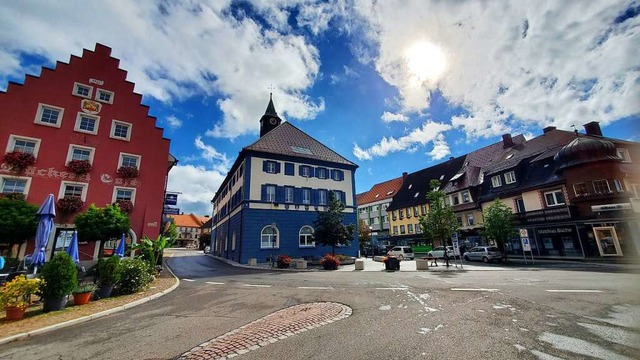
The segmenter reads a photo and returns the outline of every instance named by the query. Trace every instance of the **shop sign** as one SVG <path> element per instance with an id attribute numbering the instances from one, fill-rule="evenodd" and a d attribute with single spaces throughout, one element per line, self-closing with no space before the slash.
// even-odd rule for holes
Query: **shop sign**
<path id="1" fill-rule="evenodd" d="M 180 213 L 180 209 L 179 208 L 175 208 L 165 207 L 163 213 L 164 214 L 174 215 L 178 215 Z"/>
<path id="2" fill-rule="evenodd" d="M 178 194 L 171 193 L 167 193 L 165 196 L 165 205 L 177 205 L 177 202 Z"/>
<path id="3" fill-rule="evenodd" d="M 569 234 L 573 233 L 574 229 L 575 228 L 569 227 L 557 227 L 553 228 L 539 228 L 537 229 L 537 233 L 541 235 L 548 235 L 565 234 Z"/>
<path id="4" fill-rule="evenodd" d="M 554 221 L 564 220 L 571 219 L 571 214 L 570 209 L 567 205 L 562 207 L 550 208 L 527 212 L 523 213 L 519 213 L 515 214 L 516 219 L 521 223 L 534 223 Z"/>
<path id="5" fill-rule="evenodd" d="M 632 208 L 630 203 L 621 203 L 619 204 L 615 204 L 599 205 L 591 206 L 591 210 L 594 212 L 607 211 L 624 210 L 628 210 Z"/>

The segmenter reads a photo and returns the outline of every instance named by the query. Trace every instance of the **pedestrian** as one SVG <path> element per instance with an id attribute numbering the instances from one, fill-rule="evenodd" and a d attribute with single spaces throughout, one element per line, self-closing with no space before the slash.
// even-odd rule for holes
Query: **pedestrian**
<path id="1" fill-rule="evenodd" d="M 446 246 L 445 245 L 444 255 L 444 259 L 446 263 L 446 267 L 449 267 L 450 266 L 449 259 L 448 250 Z"/>

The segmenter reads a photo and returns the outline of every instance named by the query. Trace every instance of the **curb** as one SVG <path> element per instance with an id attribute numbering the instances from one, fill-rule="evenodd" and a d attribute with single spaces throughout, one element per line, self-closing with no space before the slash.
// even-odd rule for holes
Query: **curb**
<path id="1" fill-rule="evenodd" d="M 27 332 L 14 335 L 3 338 L 0 338 L 0 345 L 12 342 L 14 341 L 27 339 L 33 336 L 42 334 L 79 324 L 110 315 L 142 304 L 158 298 L 171 292 L 179 286 L 180 282 L 179 278 L 175 275 L 169 266 L 167 264 L 167 268 L 176 281 L 176 282 L 172 287 L 145 298 L 110 309 L 100 312 L 75 319 L 70 320 L 60 323 L 51 325 L 38 329 Z"/>
<path id="2" fill-rule="evenodd" d="M 209 257 L 227 264 L 236 267 L 250 269 L 268 271 L 273 271 L 296 272 L 307 272 L 320 271 L 316 269 L 301 269 L 289 268 L 285 269 L 273 268 L 268 268 L 256 266 L 252 266 L 241 264 L 231 260 L 224 258 L 212 255 L 213 254 L 204 254 Z"/>

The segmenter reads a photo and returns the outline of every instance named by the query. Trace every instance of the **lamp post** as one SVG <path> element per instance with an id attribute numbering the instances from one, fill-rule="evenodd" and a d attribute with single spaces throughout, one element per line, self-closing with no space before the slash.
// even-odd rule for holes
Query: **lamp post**
<path id="1" fill-rule="evenodd" d="M 276 224 L 275 222 L 271 224 L 271 225 L 273 233 L 271 237 L 271 257 L 270 255 L 271 268 L 273 268 L 274 264 L 273 262 L 275 245 L 276 243 L 276 235 L 277 237 L 276 228 Z"/>

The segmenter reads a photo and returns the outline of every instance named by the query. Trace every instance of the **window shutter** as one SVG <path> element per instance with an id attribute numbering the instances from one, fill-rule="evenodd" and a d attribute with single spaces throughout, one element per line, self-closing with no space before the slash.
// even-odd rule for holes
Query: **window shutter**
<path id="1" fill-rule="evenodd" d="M 299 171 L 298 175 L 301 176 L 303 175 L 303 165 L 299 165 L 298 167 Z"/>
<path id="2" fill-rule="evenodd" d="M 314 205 L 318 205 L 319 203 L 319 194 L 318 196 L 319 190 L 317 189 L 313 189 L 311 192 L 311 203 Z"/>
<path id="3" fill-rule="evenodd" d="M 268 161 L 266 160 L 264 160 L 263 163 L 263 172 L 267 172 L 268 165 Z"/>
<path id="4" fill-rule="evenodd" d="M 295 175 L 294 164 L 292 163 L 285 163 L 285 175 L 293 176 Z"/>
<path id="5" fill-rule="evenodd" d="M 276 202 L 279 203 L 284 203 L 284 194 L 285 190 L 284 187 L 278 186 L 276 188 Z"/>
<path id="6" fill-rule="evenodd" d="M 302 203 L 303 197 L 302 192 L 302 188 L 295 188 L 294 191 L 294 203 Z"/>
<path id="7" fill-rule="evenodd" d="M 342 204 L 346 205 L 346 193 L 341 191 L 339 192 L 340 196 L 340 197 Z"/>
<path id="8" fill-rule="evenodd" d="M 281 172 L 281 166 L 280 162 L 276 162 L 275 171 L 277 174 Z"/>
<path id="9" fill-rule="evenodd" d="M 262 201 L 266 201 L 267 199 L 267 185 L 261 185 L 261 199 Z"/>
<path id="10" fill-rule="evenodd" d="M 338 170 L 338 177 L 339 181 L 344 181 L 344 172 L 340 170 Z"/>
<path id="11" fill-rule="evenodd" d="M 313 168 L 312 166 L 311 171 L 313 171 L 313 173 L 311 173 L 311 176 L 314 177 L 319 178 L 320 169 L 319 167 Z"/>

